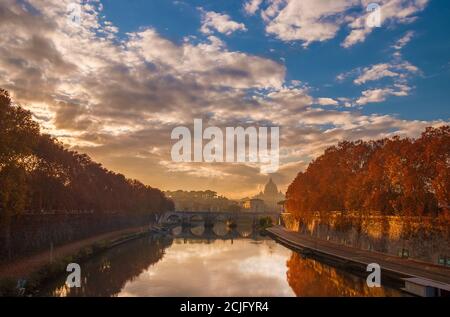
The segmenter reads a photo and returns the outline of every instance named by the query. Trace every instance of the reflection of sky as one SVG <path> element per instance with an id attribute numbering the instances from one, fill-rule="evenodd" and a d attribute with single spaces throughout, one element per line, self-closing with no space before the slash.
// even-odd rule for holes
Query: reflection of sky
<path id="1" fill-rule="evenodd" d="M 185 243 L 179 240 L 166 250 L 163 259 L 151 267 L 134 280 L 128 282 L 117 296 L 290 296 L 294 295 L 286 280 L 286 263 L 292 252 L 270 240 L 256 244 L 246 240 L 225 241 L 214 241 L 209 244 Z"/>

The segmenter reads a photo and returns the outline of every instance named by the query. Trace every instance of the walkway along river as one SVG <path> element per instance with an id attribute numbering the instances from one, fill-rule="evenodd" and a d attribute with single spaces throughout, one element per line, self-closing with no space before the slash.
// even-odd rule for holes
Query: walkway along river
<path id="1" fill-rule="evenodd" d="M 436 283 L 441 284 L 441 289 L 445 290 L 446 294 L 450 291 L 450 268 L 429 263 L 408 259 L 404 259 L 383 253 L 357 249 L 352 247 L 341 245 L 327 241 L 319 240 L 288 230 L 281 226 L 276 226 L 267 229 L 269 235 L 283 244 L 301 252 L 327 261 L 331 261 L 344 268 L 360 272 L 365 270 L 370 263 L 378 263 L 382 269 L 383 276 L 387 279 L 400 285 L 404 284 L 404 278 L 419 278 L 429 280 L 434 284 Z"/>

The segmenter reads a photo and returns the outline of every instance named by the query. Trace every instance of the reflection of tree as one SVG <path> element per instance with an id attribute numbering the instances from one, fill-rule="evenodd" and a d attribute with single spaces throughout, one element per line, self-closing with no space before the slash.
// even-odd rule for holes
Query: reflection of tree
<path id="1" fill-rule="evenodd" d="M 121 290 L 127 282 L 134 279 L 150 266 L 162 259 L 165 249 L 172 244 L 172 239 L 151 239 L 139 239 L 114 248 L 99 256 L 92 259 L 85 264 L 81 264 L 82 274 L 82 284 L 81 288 L 66 288 L 64 279 L 60 281 L 54 286 L 55 292 L 51 295 L 62 296 L 116 296 Z"/>
<path id="2" fill-rule="evenodd" d="M 369 288 L 365 280 L 316 261 L 311 259 L 303 258 L 297 253 L 293 253 L 287 263 L 287 280 L 294 293 L 298 296 L 388 296 L 395 295 L 394 291 L 386 290 L 382 288 Z"/>

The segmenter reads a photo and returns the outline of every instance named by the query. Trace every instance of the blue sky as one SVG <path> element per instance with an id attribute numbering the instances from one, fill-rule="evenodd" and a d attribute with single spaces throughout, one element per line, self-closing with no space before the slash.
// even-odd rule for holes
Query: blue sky
<path id="1" fill-rule="evenodd" d="M 140 0 L 124 1 L 108 0 L 103 2 L 105 17 L 119 27 L 121 35 L 149 27 L 156 29 L 161 35 L 175 42 L 181 43 L 186 36 L 195 36 L 201 39 L 207 36 L 200 31 L 202 21 L 200 8 L 228 15 L 235 21 L 244 23 L 248 30 L 244 32 L 236 32 L 229 36 L 220 33 L 215 34 L 224 41 L 230 49 L 266 57 L 284 63 L 287 69 L 287 79 L 300 80 L 314 88 L 313 95 L 324 95 L 334 98 L 345 96 L 357 97 L 361 87 L 355 87 L 349 82 L 340 83 L 335 80 L 337 75 L 358 67 L 389 61 L 390 47 L 407 32 L 413 31 L 415 35 L 412 41 L 402 49 L 403 58 L 420 68 L 423 73 L 411 79 L 411 85 L 415 88 L 408 97 L 392 97 L 381 103 L 369 104 L 361 108 L 362 113 L 396 114 L 399 118 L 425 120 L 448 119 L 449 115 L 450 85 L 450 44 L 448 33 L 450 26 L 450 6 L 446 1 L 438 0 L 430 1 L 423 11 L 417 14 L 417 20 L 412 23 L 396 25 L 387 25 L 376 29 L 364 42 L 349 48 L 342 48 L 340 44 L 348 32 L 344 27 L 335 38 L 323 42 L 315 43 L 306 48 L 302 47 L 301 42 L 293 41 L 285 42 L 267 34 L 264 21 L 257 15 L 250 15 L 245 12 L 242 1 L 179 1 L 157 0 L 150 1 Z"/>
<path id="2" fill-rule="evenodd" d="M 375 29 L 366 23 L 373 15 L 365 10 L 371 0 L 231 0 L 223 1 L 151 0 L 1 0 L 0 5 L 0 87 L 8 90 L 15 102 L 30 110 L 45 132 L 52 134 L 69 147 L 88 155 L 108 168 L 165 190 L 189 189 L 196 190 L 210 189 L 233 198 L 240 198 L 257 193 L 270 176 L 284 191 L 298 173 L 327 148 L 343 140 L 370 140 L 393 136 L 416 137 L 427 127 L 445 125 L 449 122 L 450 78 L 450 5 L 444 0 L 378 0 L 381 26 Z M 192 127 L 195 118 L 202 118 L 205 125 L 221 127 L 254 126 L 280 126 L 280 168 L 270 175 L 262 173 L 259 167 L 249 163 L 178 163 L 171 159 L 171 132 L 178 126 Z M 73 19 L 74 7 L 80 8 L 79 19 Z"/>

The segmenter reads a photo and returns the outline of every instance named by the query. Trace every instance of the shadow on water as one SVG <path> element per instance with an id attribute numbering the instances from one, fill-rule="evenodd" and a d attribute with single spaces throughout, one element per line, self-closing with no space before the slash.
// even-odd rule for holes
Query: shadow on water
<path id="1" fill-rule="evenodd" d="M 199 225 L 186 228 L 181 226 L 173 228 L 171 236 L 157 238 L 151 236 L 131 241 L 108 250 L 80 264 L 82 269 L 82 284 L 80 288 L 68 288 L 65 284 L 65 277 L 62 276 L 42 290 L 41 295 L 46 296 L 401 296 L 401 292 L 388 287 L 368 288 L 365 279 L 329 265 L 303 256 L 277 243 L 269 238 L 257 235 L 250 225 L 232 228 L 225 223 L 219 223 L 210 229 Z"/>

